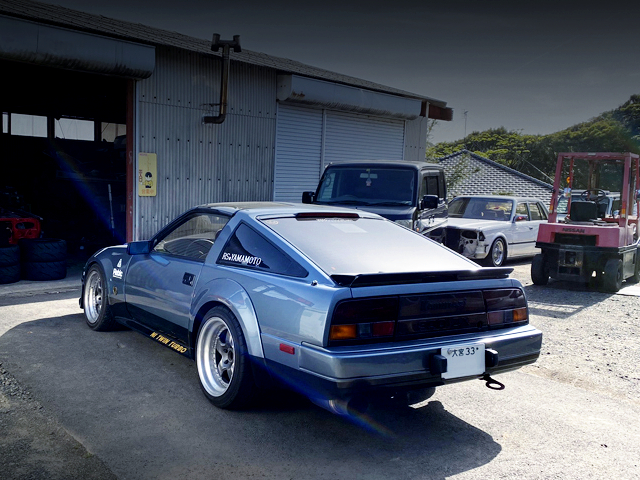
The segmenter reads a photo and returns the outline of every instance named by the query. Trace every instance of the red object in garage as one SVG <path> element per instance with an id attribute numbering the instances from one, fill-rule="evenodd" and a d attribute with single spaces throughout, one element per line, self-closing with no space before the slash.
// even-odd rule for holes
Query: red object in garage
<path id="1" fill-rule="evenodd" d="M 14 212 L 0 209 L 0 238 L 0 243 L 8 237 L 8 244 L 13 245 L 18 244 L 19 239 L 32 239 L 39 238 L 41 233 L 41 226 L 40 219 L 23 215 L 26 212 Z M 7 232 L 5 237 L 5 231 Z"/>

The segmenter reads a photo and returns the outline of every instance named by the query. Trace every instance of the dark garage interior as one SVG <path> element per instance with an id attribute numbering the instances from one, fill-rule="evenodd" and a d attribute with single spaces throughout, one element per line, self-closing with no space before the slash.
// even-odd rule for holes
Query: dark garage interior
<path id="1" fill-rule="evenodd" d="M 2 115 L 2 134 L 0 138 L 0 164 L 2 168 L 0 183 L 0 207 L 8 211 L 23 210 L 41 218 L 43 237 L 66 239 L 69 255 L 88 256 L 100 247 L 124 242 L 126 226 L 126 146 L 125 133 L 127 113 L 127 80 L 118 77 L 85 73 L 0 60 L 4 88 L 0 92 L 0 111 Z"/>

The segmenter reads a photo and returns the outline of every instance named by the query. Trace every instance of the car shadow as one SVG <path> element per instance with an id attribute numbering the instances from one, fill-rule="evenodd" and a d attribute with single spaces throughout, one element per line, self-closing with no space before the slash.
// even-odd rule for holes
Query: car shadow
<path id="1" fill-rule="evenodd" d="M 211 478 L 211 472 L 225 468 L 225 478 L 265 475 L 270 478 L 410 478 L 423 477 L 441 479 L 486 465 L 503 449 L 488 433 L 450 413 L 440 401 L 434 400 L 419 405 L 389 408 L 377 403 L 366 412 L 348 417 L 338 416 L 315 406 L 299 395 L 283 391 L 261 398 L 261 406 L 243 411 L 220 410 L 211 405 L 201 393 L 194 362 L 132 331 L 95 332 L 86 327 L 82 313 L 28 322 L 18 325 L 0 337 L 0 363 L 71 432 L 106 463 L 116 475 L 131 478 L 156 478 L 189 473 L 190 478 Z"/>
<path id="2" fill-rule="evenodd" d="M 544 286 L 530 285 L 523 287 L 527 297 L 530 314 L 556 318 L 566 318 L 577 314 L 597 304 L 614 295 L 614 294 L 600 292 L 595 288 L 584 285 L 550 280 L 548 285 Z M 569 295 L 565 292 L 571 292 Z"/>

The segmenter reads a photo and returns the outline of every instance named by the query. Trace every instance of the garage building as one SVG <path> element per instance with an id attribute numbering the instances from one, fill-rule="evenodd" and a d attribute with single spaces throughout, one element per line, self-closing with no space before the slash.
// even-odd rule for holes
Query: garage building
<path id="1" fill-rule="evenodd" d="M 223 47 L 212 52 L 212 42 L 129 22 L 102 17 L 47 4 L 21 0 L 0 0 L 0 66 L 4 87 L 0 93 L 2 173 L 1 187 L 17 198 L 15 202 L 44 218 L 45 235 L 67 239 L 71 250 L 147 238 L 188 207 L 206 202 L 271 200 L 300 201 L 302 191 L 314 189 L 324 165 L 332 161 L 379 158 L 416 161 L 424 160 L 428 119 L 451 120 L 452 112 L 445 102 L 241 48 L 229 49 L 228 76 L 224 75 Z"/>

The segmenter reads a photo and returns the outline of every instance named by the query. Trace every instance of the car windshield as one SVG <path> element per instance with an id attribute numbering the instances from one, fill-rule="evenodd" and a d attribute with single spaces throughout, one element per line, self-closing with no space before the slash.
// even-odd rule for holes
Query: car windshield
<path id="1" fill-rule="evenodd" d="M 329 167 L 323 176 L 318 190 L 317 203 L 326 204 L 369 205 L 409 206 L 414 205 L 417 196 L 415 192 L 417 175 L 414 169 L 398 167 L 377 168 L 373 166 L 364 165 L 351 167 Z"/>
<path id="2" fill-rule="evenodd" d="M 329 275 L 340 274 L 347 275 L 385 273 L 398 273 L 467 270 L 476 268 L 469 261 L 421 235 L 415 233 L 387 220 L 375 218 L 288 218 L 266 219 L 262 222 L 293 245 Z"/>
<path id="3" fill-rule="evenodd" d="M 467 197 L 465 198 L 458 198 L 451 201 L 448 207 L 449 213 L 449 217 L 456 218 L 462 218 L 488 220 L 509 221 L 510 219 L 513 207 L 513 201 L 508 199 L 472 198 Z"/>

